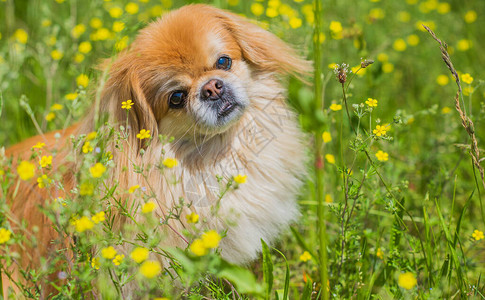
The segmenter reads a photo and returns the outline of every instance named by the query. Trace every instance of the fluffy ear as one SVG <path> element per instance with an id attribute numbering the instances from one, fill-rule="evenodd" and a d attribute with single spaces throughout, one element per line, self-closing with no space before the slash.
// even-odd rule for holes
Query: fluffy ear
<path id="1" fill-rule="evenodd" d="M 156 137 L 158 134 L 158 129 L 157 122 L 150 104 L 147 100 L 139 81 L 136 59 L 129 51 L 118 57 L 115 62 L 110 65 L 105 63 L 105 67 L 109 67 L 109 77 L 106 83 L 101 94 L 100 106 L 103 113 L 107 113 L 110 122 L 127 127 L 129 134 L 129 138 L 132 144 L 142 146 L 136 136 L 142 129 L 150 130 L 151 136 Z M 122 108 L 122 103 L 130 99 L 134 104 L 128 111 Z"/>
<path id="2" fill-rule="evenodd" d="M 310 74 L 312 70 L 312 63 L 301 58 L 297 54 L 294 50 L 273 34 L 265 30 L 243 18 L 235 14 L 224 11 L 220 11 L 219 16 L 236 39 L 243 52 L 244 58 L 257 68 L 264 71 L 270 71 L 282 74 L 290 74 L 300 78 Z"/>

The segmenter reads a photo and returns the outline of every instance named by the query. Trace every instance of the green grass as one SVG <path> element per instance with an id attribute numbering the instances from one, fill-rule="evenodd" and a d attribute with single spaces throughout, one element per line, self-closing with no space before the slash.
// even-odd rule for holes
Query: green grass
<path id="1" fill-rule="evenodd" d="M 485 33 L 485 2 L 478 0 L 454 1 L 317 1 L 322 12 L 312 18 L 312 1 L 220 1 L 205 2 L 246 15 L 294 46 L 304 56 L 317 63 L 311 86 L 292 78 L 288 82 L 289 103 L 299 112 L 301 126 L 312 138 L 307 150 L 309 175 L 299 200 L 303 217 L 274 245 L 264 245 L 261 260 L 246 268 L 229 265 L 214 254 L 199 258 L 182 251 L 159 254 L 175 258 L 178 263 L 174 268 L 182 279 L 182 290 L 173 288 L 172 279 L 167 275 L 155 281 L 143 281 L 128 262 L 112 272 L 94 272 L 86 256 L 95 247 L 104 247 L 122 240 L 99 227 L 94 237 L 80 241 L 77 273 L 68 280 L 71 284 L 80 286 L 96 278 L 105 288 L 105 298 L 118 297 L 119 287 L 131 275 L 135 276 L 143 291 L 155 296 L 157 289 L 165 288 L 165 296 L 177 298 L 183 294 L 192 299 L 201 299 L 205 296 L 221 299 L 246 298 L 283 299 L 287 294 L 290 299 L 392 299 L 485 298 L 483 281 L 485 240 L 472 239 L 473 230 L 485 231 L 484 185 L 469 150 L 473 148 L 470 123 L 466 130 L 455 107 L 456 85 L 441 57 L 439 45 L 420 25 L 429 24 L 440 39 L 448 43 L 451 60 L 459 75 L 469 73 L 474 79 L 471 84 L 462 79 L 461 108 L 473 122 L 479 155 L 483 144 L 485 108 L 482 76 L 485 59 L 480 50 L 485 47 L 482 37 Z M 132 15 L 126 12 L 115 21 L 108 10 L 115 5 L 124 8 L 129 1 L 82 1 L 0 0 L 0 144 L 6 147 L 38 133 L 62 128 L 79 120 L 91 102 L 96 88 L 96 79 L 103 76 L 95 67 L 101 60 L 116 54 L 120 48 L 120 41 L 132 41 L 138 30 L 161 13 L 195 1 L 136 1 L 140 11 Z M 103 40 L 93 40 L 92 34 L 98 31 L 89 24 L 96 16 L 111 32 L 114 21 L 125 22 L 125 28 Z M 355 75 L 347 72 L 346 82 L 339 82 L 331 64 L 347 64 L 356 72 L 363 58 L 375 61 Z M 16 172 L 8 167 L 9 163 L 0 157 L 0 178 L 3 194 L 16 180 Z M 158 240 L 142 226 L 133 226 L 132 232 L 139 233 L 138 245 L 153 245 Z M 418 283 L 409 290 L 399 285 L 399 275 L 409 271 Z M 75 60 L 79 44 L 89 40 L 92 47 L 81 62 Z M 15 237 L 0 247 L 3 262 L 11 260 L 6 249 L 23 238 Z M 78 298 L 82 289 L 60 287 L 65 298 Z M 76 78 L 81 74 L 88 75 L 90 82 L 87 89 L 77 87 Z M 259 4 L 265 9 L 276 7 L 277 16 L 257 15 Z M 64 212 L 68 217 L 83 209 L 71 202 Z M 76 24 L 84 24 L 86 29 L 80 37 L 73 37 L 72 30 Z M 10 228 L 3 197 L 1 227 Z M 390 123 L 390 130 L 378 138 L 372 130 Z M 91 154 L 80 172 L 88 173 L 88 166 L 96 157 Z M 377 107 L 370 109 L 365 102 L 369 98 L 378 99 Z M 79 92 L 79 97 L 76 101 L 65 100 L 64 95 Z M 26 43 L 15 32 L 22 28 L 28 35 Z M 388 154 L 388 160 L 380 161 L 376 156 L 379 150 Z M 56 49 L 63 53 L 62 59 L 54 60 L 51 54 Z M 325 142 L 320 138 L 324 131 L 330 133 L 331 141 Z M 299 260 L 305 250 L 313 257 L 307 261 Z M 59 112 L 51 109 L 55 102 L 64 106 Z M 101 261 L 101 270 L 109 268 L 109 261 Z M 343 105 L 337 112 L 329 108 L 332 104 Z M 447 82 L 437 83 L 439 75 L 445 75 Z M 44 118 L 52 111 L 55 116 L 50 122 Z M 81 204 L 94 207 L 96 199 Z M 102 138 L 95 140 L 102 146 Z M 473 20 L 473 11 L 479 16 Z"/>

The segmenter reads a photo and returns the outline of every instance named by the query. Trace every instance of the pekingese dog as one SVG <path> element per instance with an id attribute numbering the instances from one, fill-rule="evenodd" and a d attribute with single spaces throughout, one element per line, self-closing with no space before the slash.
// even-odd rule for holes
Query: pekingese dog
<path id="1" fill-rule="evenodd" d="M 103 65 L 108 76 L 96 103 L 83 121 L 66 130 L 48 134 L 32 138 L 7 150 L 7 156 L 19 156 L 23 153 L 30 153 L 30 148 L 38 141 L 45 142 L 47 150 L 63 144 L 69 145 L 69 136 L 88 133 L 97 129 L 95 125 L 99 116 L 108 115 L 110 124 L 126 126 L 127 138 L 123 145 L 108 144 L 108 150 L 112 150 L 114 164 L 108 171 L 110 180 L 119 184 L 118 190 L 126 190 L 133 185 L 150 186 L 156 196 L 156 214 L 162 219 L 182 197 L 189 207 L 184 207 L 179 219 L 168 220 L 166 245 L 184 248 L 188 245 L 179 234 L 185 226 L 186 215 L 196 212 L 200 217 L 199 227 L 227 233 L 220 243 L 220 252 L 223 258 L 234 263 L 243 264 L 256 258 L 261 247 L 261 238 L 269 243 L 299 215 L 296 199 L 304 170 L 303 136 L 294 113 L 285 104 L 285 91 L 280 79 L 285 75 L 305 76 L 311 69 L 311 64 L 297 56 L 296 52 L 274 35 L 238 15 L 206 5 L 190 5 L 168 13 L 141 31 L 128 50 Z M 37 208 L 47 197 L 32 184 L 20 189 L 12 200 L 12 212 L 20 219 L 25 218 L 32 225 L 41 229 L 36 232 L 41 255 L 48 255 L 51 239 L 59 238 L 46 217 Z M 134 165 L 156 165 L 164 153 L 163 157 L 175 157 L 180 165 L 165 171 L 164 177 L 154 170 L 143 176 L 134 170 Z M 217 177 L 221 176 L 228 180 L 239 174 L 247 181 L 220 198 Z M 69 170 L 63 178 L 67 195 L 77 180 Z M 136 136 L 143 130 L 149 130 L 153 139 L 148 146 Z M 163 145 L 158 139 L 158 135 L 173 137 L 173 142 Z M 122 108 L 122 102 L 132 99 L 133 107 L 128 111 Z M 124 200 L 131 204 L 140 200 L 126 194 Z M 119 216 L 118 229 L 122 229 L 123 218 Z M 34 264 L 40 260 L 26 254 Z M 124 152 L 116 151 L 115 146 L 124 148 Z M 166 178 L 176 178 L 176 184 Z"/>

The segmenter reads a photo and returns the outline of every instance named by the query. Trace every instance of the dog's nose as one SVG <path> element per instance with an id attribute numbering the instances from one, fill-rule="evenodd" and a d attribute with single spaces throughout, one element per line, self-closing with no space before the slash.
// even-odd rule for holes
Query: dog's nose
<path id="1" fill-rule="evenodd" d="M 201 95 L 203 100 L 212 100 L 212 101 L 220 99 L 220 98 L 224 92 L 224 86 L 222 81 L 217 79 L 211 79 L 202 87 L 201 91 Z"/>

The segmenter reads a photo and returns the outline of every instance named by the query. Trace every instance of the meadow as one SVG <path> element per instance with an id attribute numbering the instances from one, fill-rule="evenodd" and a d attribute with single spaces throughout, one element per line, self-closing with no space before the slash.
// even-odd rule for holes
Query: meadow
<path id="1" fill-rule="evenodd" d="M 375 0 L 251 0 L 184 1 L 180 0 L 0 0 L 0 147 L 7 147 L 39 133 L 65 128 L 79 120 L 91 105 L 105 74 L 96 67 L 100 62 L 126 49 L 142 27 L 171 10 L 190 3 L 206 3 L 244 15 L 290 44 L 304 57 L 315 62 L 315 75 L 302 81 L 296 78 L 285 79 L 290 104 L 298 113 L 301 126 L 307 135 L 308 171 L 306 182 L 299 198 L 301 217 L 274 245 L 262 244 L 261 258 L 248 266 L 234 266 L 222 260 L 216 250 L 198 249 L 196 236 L 188 236 L 190 243 L 187 249 L 157 249 L 161 236 L 151 229 L 158 224 L 149 205 L 135 208 L 118 203 L 111 187 L 102 187 L 102 179 L 110 160 L 109 154 L 92 150 L 103 146 L 103 138 L 123 139 L 122 131 L 106 136 L 101 132 L 74 139 L 72 143 L 86 154 L 78 178 L 95 177 L 90 181 L 81 181 L 71 198 L 52 200 L 44 209 L 47 216 L 58 221 L 59 231 L 78 237 L 75 260 L 69 271 L 58 273 L 57 299 L 80 299 L 96 290 L 103 299 L 122 299 L 124 285 L 137 283 L 142 299 L 485 299 L 485 284 L 481 276 L 485 270 L 485 221 L 483 163 L 485 96 L 482 78 L 485 56 L 479 54 L 485 45 L 485 2 L 480 0 L 403 0 L 397 1 Z M 52 164 L 37 145 L 24 169 L 14 168 L 0 148 L 0 271 L 5 275 L 16 259 L 15 245 L 30 242 L 25 232 L 13 230 L 6 197 L 7 191 L 21 180 L 37 180 L 39 188 L 59 182 L 59 177 L 46 178 L 42 172 Z M 38 270 L 27 270 L 22 274 L 32 284 L 18 286 L 26 298 L 40 299 L 38 282 L 63 262 L 60 258 Z M 128 240 L 112 230 L 111 211 L 117 209 L 130 218 L 135 214 L 145 214 L 145 222 L 131 224 L 126 230 L 136 234 L 136 240 Z M 149 250 L 151 256 L 162 255 L 173 259 L 172 271 L 162 270 L 156 260 L 147 259 Z M 221 180 L 221 195 L 245 181 L 239 177 L 226 183 Z M 149 203 L 150 193 L 134 185 L 130 191 Z M 112 247 L 129 242 L 135 249 L 130 253 L 119 253 Z M 204 236 L 217 248 L 219 233 L 205 232 Z M 174 161 L 164 161 L 160 169 L 176 167 Z M 446 46 L 439 44 L 423 25 L 427 26 Z M 34 163 L 36 175 L 27 174 Z M 103 162 L 93 169 L 92 161 Z M 96 203 L 106 203 L 103 211 Z"/>

